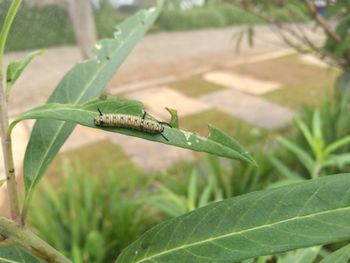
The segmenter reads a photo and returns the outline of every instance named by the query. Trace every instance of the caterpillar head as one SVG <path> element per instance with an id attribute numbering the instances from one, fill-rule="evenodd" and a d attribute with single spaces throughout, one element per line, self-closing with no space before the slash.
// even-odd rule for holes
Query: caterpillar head
<path id="1" fill-rule="evenodd" d="M 103 124 L 103 116 L 99 116 L 101 115 L 97 116 L 96 116 L 94 120 L 95 125 L 100 126 Z"/>

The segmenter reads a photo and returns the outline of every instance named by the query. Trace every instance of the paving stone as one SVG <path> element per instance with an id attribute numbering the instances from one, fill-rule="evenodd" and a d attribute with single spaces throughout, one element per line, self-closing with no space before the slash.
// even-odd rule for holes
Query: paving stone
<path id="1" fill-rule="evenodd" d="M 172 89 L 165 87 L 156 87 L 129 93 L 126 97 L 137 100 L 142 101 L 148 113 L 149 113 L 156 118 L 161 120 L 165 120 L 169 119 L 169 113 L 164 109 L 167 107 L 177 109 L 179 117 L 182 117 L 200 112 L 205 111 L 211 108 L 208 104 L 192 98 L 186 96 Z"/>
<path id="2" fill-rule="evenodd" d="M 199 99 L 202 101 L 207 103 L 220 110 L 258 126 L 268 129 L 277 129 L 282 127 L 288 123 L 294 116 L 294 112 L 289 109 L 279 105 L 271 103 L 259 97 L 250 95 L 234 90 L 225 90 L 222 91 L 203 96 Z"/>
<path id="3" fill-rule="evenodd" d="M 214 71 L 208 73 L 204 75 L 204 79 L 210 82 L 221 85 L 225 87 L 232 88 L 244 92 L 255 95 L 261 95 L 275 90 L 281 88 L 281 84 L 276 82 L 260 80 L 252 77 L 239 74 L 235 74 L 231 72 L 219 71 Z"/>
<path id="4" fill-rule="evenodd" d="M 153 171 L 165 169 L 174 164 L 181 161 L 190 161 L 194 159 L 194 157 L 191 151 L 184 149 L 155 142 L 153 142 L 133 137 L 112 133 L 108 135 L 112 142 L 117 144 L 121 146 L 123 150 L 140 169 L 144 171 Z"/>

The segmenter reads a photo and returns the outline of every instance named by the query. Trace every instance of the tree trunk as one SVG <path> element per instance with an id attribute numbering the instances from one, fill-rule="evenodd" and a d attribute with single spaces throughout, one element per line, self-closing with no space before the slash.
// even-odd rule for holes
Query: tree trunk
<path id="1" fill-rule="evenodd" d="M 95 24 L 92 7 L 90 1 L 86 0 L 69 0 L 69 12 L 75 33 L 76 39 L 81 51 L 83 58 L 86 59 L 92 58 L 93 55 L 91 51 L 97 39 L 96 32 Z"/>

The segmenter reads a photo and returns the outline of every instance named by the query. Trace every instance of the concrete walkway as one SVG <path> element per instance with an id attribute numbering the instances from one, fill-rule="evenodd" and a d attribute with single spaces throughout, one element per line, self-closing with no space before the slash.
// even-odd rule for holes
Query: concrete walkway
<path id="1" fill-rule="evenodd" d="M 290 122 L 294 117 L 294 112 L 284 107 L 267 101 L 259 97 L 254 96 L 235 90 L 227 90 L 221 91 L 200 97 L 200 100 L 222 111 L 246 121 L 251 124 L 267 129 L 272 130 L 281 128 Z"/>
<path id="2" fill-rule="evenodd" d="M 212 29 L 183 32 L 168 32 L 151 34 L 144 37 L 126 60 L 108 86 L 108 91 L 115 93 L 119 91 L 119 87 L 126 85 L 135 85 L 139 83 L 165 79 L 177 79 L 179 76 L 206 72 L 218 68 L 245 62 L 271 52 L 285 51 L 287 47 L 265 26 L 256 28 L 256 39 L 254 47 L 249 47 L 248 43 L 243 43 L 240 53 L 236 52 L 233 36 L 243 29 L 240 27 L 235 27 L 220 29 Z M 41 104 L 45 102 L 65 73 L 81 59 L 79 50 L 75 47 L 48 48 L 43 55 L 35 59 L 33 63 L 29 66 L 14 87 L 10 101 L 11 114 L 15 114 Z M 12 60 L 24 58 L 28 52 L 9 53 L 5 57 L 5 64 Z"/>

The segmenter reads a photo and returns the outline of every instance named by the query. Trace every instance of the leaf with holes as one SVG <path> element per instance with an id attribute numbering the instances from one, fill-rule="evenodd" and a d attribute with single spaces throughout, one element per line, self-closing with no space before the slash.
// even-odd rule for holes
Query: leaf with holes
<path id="1" fill-rule="evenodd" d="M 115 39 L 106 39 L 97 44 L 95 49 L 96 59 L 84 62 L 76 65 L 66 74 L 50 97 L 47 103 L 70 103 L 74 104 L 81 103 L 100 95 L 103 90 L 127 56 L 156 19 L 162 7 L 162 1 L 159 1 L 158 7 L 145 10 L 139 12 L 122 23 L 118 28 L 115 34 Z M 24 208 L 24 217 L 33 189 L 43 175 L 63 144 L 67 139 L 75 127 L 75 123 L 70 123 L 46 119 L 37 121 L 35 124 L 26 150 L 24 162 L 24 180 L 26 192 L 26 196 Z"/>
<path id="2" fill-rule="evenodd" d="M 65 121 L 76 124 L 79 124 L 93 128 L 97 128 L 111 132 L 115 132 L 127 135 L 167 144 L 196 151 L 205 152 L 220 156 L 245 161 L 255 165 L 254 159 L 249 154 L 234 138 L 214 127 L 210 127 L 210 134 L 207 139 L 196 134 L 164 125 L 164 130 L 162 134 L 167 138 L 167 140 L 157 134 L 151 134 L 130 129 L 111 127 L 101 127 L 95 125 L 94 120 L 99 114 L 97 109 L 99 109 L 104 113 L 128 114 L 138 116 L 142 116 L 143 112 L 143 104 L 137 101 L 127 100 L 119 100 L 113 97 L 109 97 L 105 100 L 101 100 L 95 99 L 80 105 L 51 103 L 35 108 L 19 116 L 10 126 L 10 131 L 18 121 L 26 119 L 51 119 L 59 121 Z"/>

